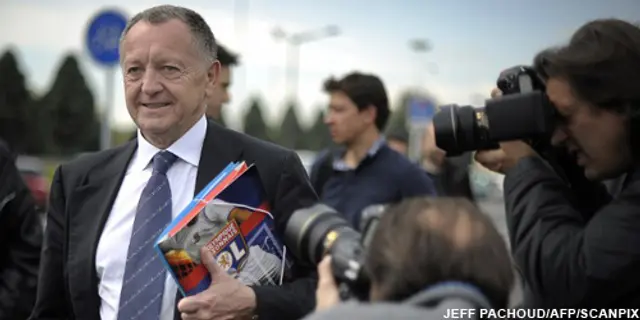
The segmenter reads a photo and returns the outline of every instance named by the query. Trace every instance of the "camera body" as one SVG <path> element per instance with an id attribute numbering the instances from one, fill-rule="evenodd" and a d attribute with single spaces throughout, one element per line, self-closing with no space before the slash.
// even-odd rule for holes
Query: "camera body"
<path id="1" fill-rule="evenodd" d="M 364 301 L 368 299 L 370 284 L 370 280 L 363 268 L 366 250 L 377 227 L 379 220 L 386 208 L 386 205 L 375 205 L 365 208 L 362 213 L 358 230 L 352 228 L 342 215 L 332 208 L 326 205 L 319 203 L 310 207 L 297 210 L 292 214 L 285 229 L 285 241 L 297 257 L 310 264 L 317 265 L 327 253 L 332 257 L 332 271 L 339 288 L 341 299 L 346 300 L 353 298 Z"/>
<path id="2" fill-rule="evenodd" d="M 436 145 L 450 156 L 456 156 L 469 151 L 495 149 L 499 147 L 498 143 L 502 141 L 517 140 L 527 140 L 531 143 L 537 141 L 548 141 L 553 131 L 556 118 L 555 110 L 546 95 L 544 82 L 530 66 L 517 66 L 505 70 L 500 75 L 497 81 L 498 87 L 504 95 L 487 100 L 484 107 L 479 107 L 451 105 L 443 106 L 433 119 Z"/>

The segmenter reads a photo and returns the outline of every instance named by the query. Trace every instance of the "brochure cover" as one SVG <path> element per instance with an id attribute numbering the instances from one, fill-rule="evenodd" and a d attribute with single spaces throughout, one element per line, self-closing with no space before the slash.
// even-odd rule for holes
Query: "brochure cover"
<path id="1" fill-rule="evenodd" d="M 230 164 L 201 192 L 194 199 L 163 232 L 155 244 L 161 258 L 176 281 L 182 294 L 187 296 L 195 294 L 207 289 L 211 282 L 210 274 L 200 259 L 200 249 L 205 246 L 210 251 L 218 264 L 231 275 L 247 285 L 277 285 L 281 284 L 290 267 L 283 244 L 274 233 L 274 220 L 257 172 L 254 166 L 248 166 L 243 162 Z"/>

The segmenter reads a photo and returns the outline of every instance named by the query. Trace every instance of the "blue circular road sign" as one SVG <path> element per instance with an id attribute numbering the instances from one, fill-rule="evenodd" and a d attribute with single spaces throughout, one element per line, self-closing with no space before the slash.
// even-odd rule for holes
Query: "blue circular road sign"
<path id="1" fill-rule="evenodd" d="M 119 64 L 119 45 L 120 37 L 126 26 L 128 18 L 120 12 L 115 10 L 105 10 L 100 12 L 91 19 L 87 30 L 85 42 L 91 57 L 99 64 L 109 67 Z"/>

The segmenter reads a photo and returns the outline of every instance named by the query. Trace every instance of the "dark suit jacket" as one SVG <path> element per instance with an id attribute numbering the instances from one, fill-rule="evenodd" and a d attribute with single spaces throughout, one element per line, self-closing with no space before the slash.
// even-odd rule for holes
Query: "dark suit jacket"
<path id="1" fill-rule="evenodd" d="M 30 191 L 23 181 L 15 164 L 14 157 L 0 140 L 0 252 L 3 252 L 0 256 L 0 320 L 22 320 L 27 318 L 34 304 L 35 300 L 42 239 L 42 224 Z"/>
<path id="2" fill-rule="evenodd" d="M 51 201 L 41 265 L 37 303 L 30 319 L 71 319 L 94 320 L 99 319 L 98 277 L 96 273 L 95 258 L 98 241 L 129 162 L 138 144 L 134 139 L 117 148 L 81 157 L 59 167 L 55 174 L 51 192 Z M 244 160 L 255 163 L 266 192 L 272 204 L 272 212 L 275 218 L 277 232 L 282 235 L 288 218 L 294 210 L 311 205 L 317 201 L 317 197 L 310 184 L 306 173 L 298 157 L 294 152 L 222 127 L 209 121 L 196 181 L 196 194 L 231 161 Z M 260 319 L 298 319 L 315 307 L 315 281 L 312 267 L 303 267 L 303 263 L 296 263 L 295 280 L 280 287 L 254 287 L 257 298 L 257 311 Z"/>

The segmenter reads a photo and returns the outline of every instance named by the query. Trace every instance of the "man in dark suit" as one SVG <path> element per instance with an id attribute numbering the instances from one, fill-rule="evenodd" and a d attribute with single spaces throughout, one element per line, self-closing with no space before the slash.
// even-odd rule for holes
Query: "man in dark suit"
<path id="1" fill-rule="evenodd" d="M 294 210 L 313 204 L 317 199 L 299 159 L 293 152 L 221 127 L 205 117 L 206 100 L 217 79 L 221 64 L 215 60 L 216 46 L 212 32 L 200 15 L 188 9 L 171 6 L 160 6 L 146 10 L 132 18 L 123 35 L 120 50 L 128 111 L 139 129 L 137 139 L 113 149 L 81 157 L 58 168 L 53 181 L 37 301 L 31 319 L 178 319 L 258 318 L 263 319 L 298 319 L 314 308 L 315 282 L 311 269 L 295 262 L 294 280 L 277 287 L 247 287 L 231 277 L 219 279 L 203 292 L 183 299 L 176 304 L 176 284 L 166 272 L 152 245 L 159 233 L 190 201 L 210 181 L 231 161 L 244 160 L 255 164 L 271 205 L 276 224 L 276 233 L 282 235 L 288 218 Z M 208 264 L 211 273 L 218 272 Z"/>

